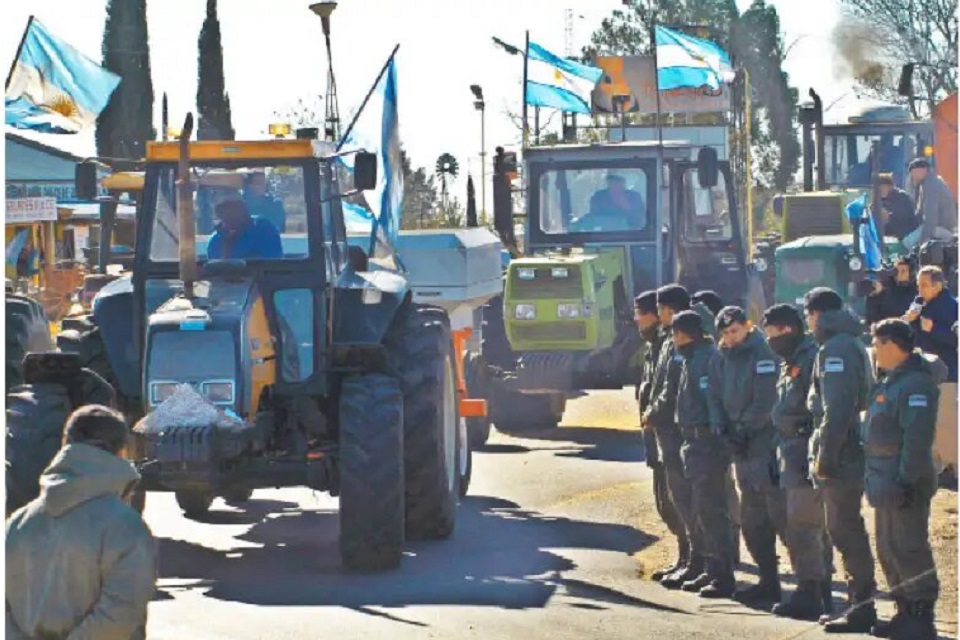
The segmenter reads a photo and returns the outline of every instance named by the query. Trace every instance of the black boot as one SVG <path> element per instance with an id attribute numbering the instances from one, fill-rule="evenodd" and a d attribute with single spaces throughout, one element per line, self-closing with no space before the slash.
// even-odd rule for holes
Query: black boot
<path id="1" fill-rule="evenodd" d="M 705 566 L 703 572 L 698 576 L 691 580 L 684 582 L 681 587 L 682 590 L 688 592 L 699 593 L 701 589 L 707 586 L 714 580 L 714 576 L 708 570 L 709 566 Z"/>
<path id="2" fill-rule="evenodd" d="M 934 619 L 934 603 L 923 601 L 919 602 L 912 602 L 907 605 L 906 614 L 896 626 L 892 628 L 890 636 L 891 640 L 936 640 L 938 636 Z"/>
<path id="3" fill-rule="evenodd" d="M 822 613 L 823 598 L 822 593 L 822 583 L 818 581 L 801 581 L 797 588 L 786 602 L 777 604 L 772 609 L 772 613 L 777 616 L 790 618 L 798 620 L 817 621 Z"/>
<path id="4" fill-rule="evenodd" d="M 689 563 L 681 569 L 673 573 L 666 576 L 660 580 L 660 584 L 666 588 L 671 590 L 680 589 L 685 582 L 693 580 L 703 572 L 703 562 L 702 558 L 693 557 Z"/>
<path id="5" fill-rule="evenodd" d="M 834 620 L 825 621 L 824 628 L 826 633 L 869 633 L 877 620 L 876 610 L 872 599 L 876 590 L 872 587 L 865 590 L 861 593 L 855 594 L 848 598 L 848 607 L 844 615 Z"/>
<path id="6" fill-rule="evenodd" d="M 735 592 L 734 599 L 742 604 L 751 605 L 769 604 L 781 601 L 781 587 L 775 557 L 772 562 L 765 562 L 759 569 L 759 583 Z"/>
<path id="7" fill-rule="evenodd" d="M 905 599 L 898 597 L 895 600 L 896 611 L 889 621 L 878 621 L 871 630 L 871 635 L 880 638 L 890 638 L 894 629 L 902 623 L 904 618 L 908 615 L 908 604 Z"/>
<path id="8" fill-rule="evenodd" d="M 822 600 L 822 607 L 824 615 L 832 615 L 833 611 L 833 594 L 832 589 L 833 585 L 832 581 L 832 577 L 828 577 L 822 584 L 821 588 Z"/>
<path id="9" fill-rule="evenodd" d="M 713 579 L 710 584 L 701 589 L 699 593 L 700 597 L 708 599 L 728 599 L 733 597 L 736 589 L 736 582 L 731 562 L 722 560 L 716 560 L 711 565 L 711 572 L 713 575 Z"/>
<path id="10" fill-rule="evenodd" d="M 732 541 L 733 557 L 733 566 L 735 567 L 739 566 L 741 558 L 740 559 L 741 536 L 741 527 L 737 525 L 733 525 Z"/>
<path id="11" fill-rule="evenodd" d="M 651 578 L 655 581 L 660 581 L 665 577 L 685 567 L 688 562 L 689 552 L 689 546 L 685 540 L 678 540 L 678 555 L 673 564 L 655 571 L 651 574 Z"/>

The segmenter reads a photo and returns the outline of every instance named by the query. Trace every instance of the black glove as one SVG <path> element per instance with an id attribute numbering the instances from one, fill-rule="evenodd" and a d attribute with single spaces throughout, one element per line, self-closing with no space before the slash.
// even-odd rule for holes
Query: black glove
<path id="1" fill-rule="evenodd" d="M 727 434 L 727 441 L 733 452 L 735 455 L 742 457 L 747 454 L 749 446 L 749 438 L 746 434 L 735 431 Z"/>
<path id="2" fill-rule="evenodd" d="M 900 502 L 899 507 L 902 509 L 912 506 L 916 497 L 916 492 L 914 484 L 901 481 L 899 482 L 900 492 Z"/>

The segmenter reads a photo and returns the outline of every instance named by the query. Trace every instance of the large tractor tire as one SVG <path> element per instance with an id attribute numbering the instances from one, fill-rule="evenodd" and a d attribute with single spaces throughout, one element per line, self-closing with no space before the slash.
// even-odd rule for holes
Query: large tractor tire
<path id="1" fill-rule="evenodd" d="M 178 505 L 188 518 L 203 517 L 209 510 L 214 498 L 214 494 L 210 491 L 195 489 L 181 490 L 175 492 L 175 498 Z"/>
<path id="2" fill-rule="evenodd" d="M 477 399 L 487 399 L 489 395 L 490 382 L 486 364 L 479 353 L 471 351 L 465 355 L 463 367 L 468 396 Z M 467 432 L 471 449 L 476 450 L 484 446 L 488 441 L 491 431 L 491 420 L 488 412 L 488 416 L 480 417 L 466 418 Z"/>
<path id="3" fill-rule="evenodd" d="M 65 386 L 57 384 L 43 383 L 42 384 L 17 386 L 7 397 L 6 426 L 7 515 L 39 496 L 39 478 L 60 448 L 65 423 L 73 408 Z"/>
<path id="4" fill-rule="evenodd" d="M 404 302 L 385 341 L 390 365 L 399 378 L 403 395 L 405 501 L 406 538 L 413 540 L 442 539 L 450 536 L 454 530 L 459 492 L 459 419 L 455 366 L 448 318 L 444 310 Z"/>
<path id="5" fill-rule="evenodd" d="M 460 422 L 459 457 L 458 463 L 459 483 L 459 497 L 462 498 L 466 496 L 469 490 L 472 477 L 472 462 L 473 448 L 470 442 L 468 434 L 466 420 L 461 418 Z"/>
<path id="6" fill-rule="evenodd" d="M 345 378 L 342 385 L 339 408 L 340 542 L 341 560 L 347 569 L 362 571 L 384 570 L 399 567 L 404 539 L 404 461 L 403 398 L 398 380 L 384 374 L 368 374 Z"/>
<path id="7" fill-rule="evenodd" d="M 507 433 L 520 433 L 556 429 L 562 417 L 566 402 L 565 394 L 558 393 L 549 393 L 527 394 L 499 389 L 493 395 L 492 419 L 500 431 Z"/>
<path id="8" fill-rule="evenodd" d="M 22 372 L 22 361 L 27 352 L 51 351 L 54 347 L 47 320 L 42 307 L 38 302 L 24 296 L 7 294 L 5 300 L 6 338 L 6 392 L 23 383 Z"/>

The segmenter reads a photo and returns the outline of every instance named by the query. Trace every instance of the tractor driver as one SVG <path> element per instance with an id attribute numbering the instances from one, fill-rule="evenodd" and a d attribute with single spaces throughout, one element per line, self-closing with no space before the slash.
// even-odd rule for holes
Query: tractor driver
<path id="1" fill-rule="evenodd" d="M 208 259 L 278 259 L 283 257 L 283 252 L 280 234 L 272 223 L 265 219 L 252 217 L 243 201 L 233 197 L 218 204 L 215 211 L 216 217 L 219 221 L 208 244 L 207 255 Z"/>
<path id="2" fill-rule="evenodd" d="M 609 173 L 606 178 L 606 188 L 598 190 L 591 198 L 588 213 L 577 222 L 582 231 L 600 230 L 607 231 L 641 229 L 646 226 L 646 208 L 644 199 L 639 193 L 626 187 L 626 180 L 621 174 Z"/>

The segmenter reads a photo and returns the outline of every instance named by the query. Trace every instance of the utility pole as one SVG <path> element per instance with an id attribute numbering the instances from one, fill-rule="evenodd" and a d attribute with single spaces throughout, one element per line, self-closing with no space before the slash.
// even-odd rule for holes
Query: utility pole
<path id="1" fill-rule="evenodd" d="M 336 83 L 332 58 L 332 52 L 330 34 L 330 16 L 337 6 L 337 2 L 331 1 L 310 4 L 310 9 L 321 18 L 322 25 L 328 62 L 328 71 L 325 103 L 326 102 L 324 129 L 326 141 L 338 142 L 340 138 L 340 122 Z"/>
<path id="2" fill-rule="evenodd" d="M 475 98 L 474 106 L 480 112 L 481 118 L 481 150 L 480 154 L 481 168 L 481 206 L 480 225 L 485 226 L 487 221 L 486 214 L 486 163 L 485 159 L 486 155 L 485 146 L 485 103 L 481 86 L 476 84 L 469 86 Z"/>

